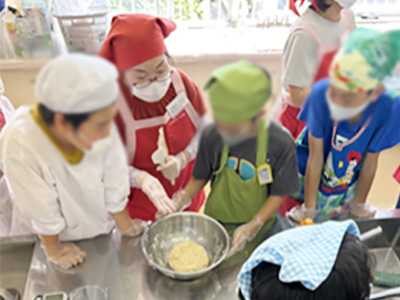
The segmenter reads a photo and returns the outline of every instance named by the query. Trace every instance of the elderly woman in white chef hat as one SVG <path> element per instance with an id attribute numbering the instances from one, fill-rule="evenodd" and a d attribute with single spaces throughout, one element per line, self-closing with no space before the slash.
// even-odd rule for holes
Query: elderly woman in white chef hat
<path id="1" fill-rule="evenodd" d="M 118 94 L 117 71 L 113 65 L 101 58 L 78 54 L 72 54 L 60 57 L 48 63 L 39 73 L 36 84 L 36 96 L 40 99 L 40 103 L 33 107 L 23 107 L 3 129 L 0 136 L 0 169 L 5 173 L 15 198 L 11 234 L 35 233 L 39 235 L 45 252 L 51 261 L 65 268 L 70 268 L 82 262 L 86 254 L 75 245 L 60 242 L 91 238 L 110 231 L 109 213 L 113 218 L 122 234 L 134 236 L 139 224 L 132 223 L 125 209 L 129 192 L 129 181 L 126 157 L 123 147 L 113 121 L 116 111 L 115 102 Z"/>

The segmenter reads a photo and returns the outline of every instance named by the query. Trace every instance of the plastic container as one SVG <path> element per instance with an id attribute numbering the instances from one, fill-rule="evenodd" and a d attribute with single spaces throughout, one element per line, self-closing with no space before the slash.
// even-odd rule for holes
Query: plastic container
<path id="1" fill-rule="evenodd" d="M 73 52 L 77 51 L 81 52 L 96 53 L 100 47 L 106 35 L 108 26 L 108 20 L 107 15 L 109 11 L 109 5 L 108 1 L 102 0 L 83 1 L 81 0 L 53 0 L 52 6 L 53 15 L 57 19 L 66 44 L 69 51 Z"/>
<path id="2" fill-rule="evenodd" d="M 59 24 L 66 44 L 70 52 L 81 51 L 91 53 L 96 53 L 100 47 L 107 33 L 107 12 L 102 14 L 98 14 L 78 16 L 55 16 L 57 19 Z"/>
<path id="3" fill-rule="evenodd" d="M 53 58 L 55 51 L 51 36 L 51 30 L 48 18 L 48 12 L 46 4 L 43 0 L 22 0 L 18 7 L 24 14 L 18 14 L 10 12 L 6 12 L 2 17 L 6 29 L 16 57 L 27 59 L 44 59 Z"/>
<path id="4" fill-rule="evenodd" d="M 92 285 L 87 285 L 89 286 L 85 286 L 78 288 L 71 292 L 70 297 L 71 300 L 107 300 L 108 298 L 107 293 L 107 289 L 100 287 L 102 286 Z"/>

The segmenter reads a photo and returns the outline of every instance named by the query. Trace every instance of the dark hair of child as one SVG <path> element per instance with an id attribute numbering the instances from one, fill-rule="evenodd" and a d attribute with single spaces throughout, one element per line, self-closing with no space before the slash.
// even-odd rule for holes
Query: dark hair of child
<path id="1" fill-rule="evenodd" d="M 334 1 L 328 0 L 315 0 L 316 4 L 320 10 L 320 11 L 325 12 L 326 10 L 330 8 Z M 315 7 L 312 5 L 311 4 L 310 8 L 316 11 Z"/>
<path id="2" fill-rule="evenodd" d="M 90 113 L 82 113 L 80 114 L 63 114 L 66 121 L 70 123 L 74 128 L 74 129 L 78 129 L 80 125 L 88 119 L 90 115 Z M 44 104 L 40 103 L 39 106 L 39 113 L 46 125 L 52 125 L 54 121 L 54 118 L 56 113 L 51 110 L 44 105 Z"/>
<path id="3" fill-rule="evenodd" d="M 370 284 L 372 281 L 372 271 L 374 264 L 374 259 L 369 252 L 368 248 L 360 242 L 358 238 L 350 234 L 346 234 L 344 238 L 332 271 L 329 276 L 315 291 L 311 291 L 305 288 L 300 282 L 288 283 L 283 283 L 279 281 L 279 276 L 280 266 L 264 262 L 262 263 L 252 271 L 252 285 L 253 291 L 251 296 L 251 300 L 346 300 L 361 300 L 368 299 L 370 292 Z M 239 291 L 239 298 L 244 300 L 243 294 Z"/>

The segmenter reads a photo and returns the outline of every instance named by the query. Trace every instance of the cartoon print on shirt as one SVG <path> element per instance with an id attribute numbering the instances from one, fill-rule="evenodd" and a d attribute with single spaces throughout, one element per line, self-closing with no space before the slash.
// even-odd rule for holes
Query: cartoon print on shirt
<path id="1" fill-rule="evenodd" d="M 236 157 L 232 156 L 230 156 L 227 161 L 226 166 L 237 172 L 240 176 L 242 180 L 248 180 L 252 178 L 256 175 L 256 169 L 254 165 L 249 161 L 243 158 L 240 159 Z"/>
<path id="2" fill-rule="evenodd" d="M 332 153 L 330 152 L 327 159 L 322 177 L 323 183 L 327 188 L 331 188 L 336 189 L 340 187 L 346 186 L 346 187 L 350 184 L 352 180 L 354 175 L 354 171 L 357 166 L 361 161 L 362 158 L 360 153 L 355 151 L 350 151 L 347 157 L 347 167 L 344 176 L 337 178 L 333 164 Z M 341 161 L 338 164 L 339 170 L 345 166 L 345 162 Z"/>

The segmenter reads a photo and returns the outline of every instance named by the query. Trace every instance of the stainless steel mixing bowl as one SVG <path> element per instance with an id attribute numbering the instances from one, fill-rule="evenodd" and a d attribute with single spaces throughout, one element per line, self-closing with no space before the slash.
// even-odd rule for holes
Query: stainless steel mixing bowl
<path id="1" fill-rule="evenodd" d="M 204 275 L 220 264 L 226 256 L 229 249 L 229 237 L 223 226 L 211 217 L 202 214 L 187 212 L 183 212 L 170 215 L 159 220 L 154 223 L 147 229 L 142 238 L 142 250 L 150 266 L 158 270 L 162 273 L 169 277 L 182 280 L 190 280 L 198 278 Z M 185 240 L 190 240 L 203 246 L 206 250 L 210 260 L 209 266 L 202 270 L 194 272 L 180 272 L 172 270 L 168 264 L 168 256 L 174 246 Z"/>

